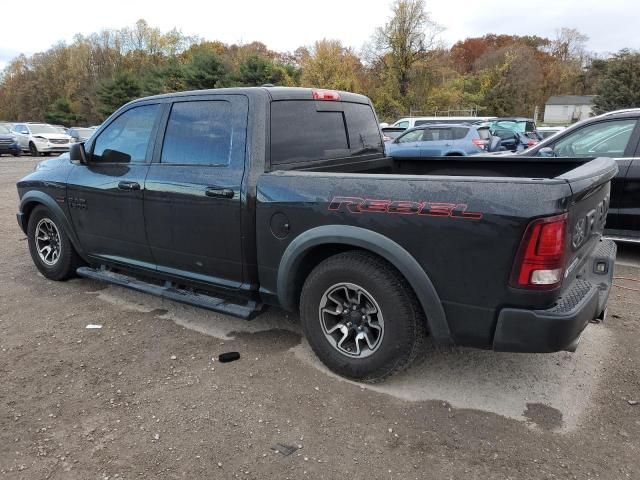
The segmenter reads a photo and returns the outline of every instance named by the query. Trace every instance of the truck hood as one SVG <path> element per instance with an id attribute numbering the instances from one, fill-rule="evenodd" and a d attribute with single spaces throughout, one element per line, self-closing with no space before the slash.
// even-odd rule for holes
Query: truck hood
<path id="1" fill-rule="evenodd" d="M 65 134 L 49 133 L 42 133 L 40 134 L 33 134 L 33 137 L 42 137 L 47 139 L 48 140 L 53 140 L 51 139 L 60 140 L 69 140 L 71 137 Z"/>
<path id="2" fill-rule="evenodd" d="M 48 170 L 58 168 L 64 165 L 69 164 L 70 160 L 69 153 L 63 153 L 62 155 L 39 162 L 35 167 L 35 171 Z"/>

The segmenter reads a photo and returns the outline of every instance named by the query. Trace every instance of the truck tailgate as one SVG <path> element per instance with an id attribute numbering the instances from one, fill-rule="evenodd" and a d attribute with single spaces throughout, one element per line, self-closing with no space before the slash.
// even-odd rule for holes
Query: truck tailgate
<path id="1" fill-rule="evenodd" d="M 615 160 L 608 158 L 597 158 L 558 177 L 567 181 L 572 191 L 572 195 L 566 206 L 568 212 L 567 225 L 566 265 L 563 289 L 572 283 L 576 276 L 580 274 L 588 257 L 598 248 L 605 224 L 610 201 L 610 181 L 617 174 L 618 168 Z"/>

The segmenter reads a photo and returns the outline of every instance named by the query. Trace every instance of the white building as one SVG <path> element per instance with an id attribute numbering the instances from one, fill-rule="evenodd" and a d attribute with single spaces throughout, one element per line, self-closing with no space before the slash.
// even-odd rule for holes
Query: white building
<path id="1" fill-rule="evenodd" d="M 564 96 L 551 96 L 545 104 L 544 121 L 545 124 L 562 124 L 567 125 L 589 117 L 592 115 L 593 100 L 594 96 L 563 95 Z"/>

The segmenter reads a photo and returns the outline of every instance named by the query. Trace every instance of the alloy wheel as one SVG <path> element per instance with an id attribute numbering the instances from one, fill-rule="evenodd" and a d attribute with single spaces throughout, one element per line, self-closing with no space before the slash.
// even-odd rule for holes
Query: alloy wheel
<path id="1" fill-rule="evenodd" d="M 365 358 L 371 355 L 380 347 L 384 334 L 384 321 L 381 309 L 371 294 L 361 287 L 352 283 L 339 283 L 327 289 L 320 300 L 319 311 L 319 318 L 325 337 L 334 348 L 342 354 L 351 358 Z"/>
<path id="2" fill-rule="evenodd" d="M 35 230 L 35 243 L 38 255 L 40 259 L 45 265 L 50 266 L 55 265 L 60 257 L 61 249 L 61 242 L 59 230 L 53 221 L 48 218 L 42 218 L 38 223 Z"/>

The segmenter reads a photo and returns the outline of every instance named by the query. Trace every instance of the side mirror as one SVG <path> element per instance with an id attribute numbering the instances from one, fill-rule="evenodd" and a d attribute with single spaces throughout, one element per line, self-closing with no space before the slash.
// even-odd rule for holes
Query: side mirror
<path id="1" fill-rule="evenodd" d="M 539 150 L 538 151 L 536 155 L 540 157 L 554 157 L 556 156 L 554 151 L 552 147 L 544 147 Z"/>
<path id="2" fill-rule="evenodd" d="M 77 143 L 72 143 L 70 147 L 70 151 L 69 153 L 71 161 L 77 162 L 83 165 L 87 165 L 87 157 L 86 152 L 84 146 L 84 142 L 79 142 Z"/>

